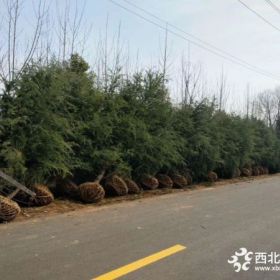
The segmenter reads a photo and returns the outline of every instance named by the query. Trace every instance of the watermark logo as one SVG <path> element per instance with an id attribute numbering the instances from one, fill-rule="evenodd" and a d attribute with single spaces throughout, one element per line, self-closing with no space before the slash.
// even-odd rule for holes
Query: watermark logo
<path id="1" fill-rule="evenodd" d="M 228 263 L 232 265 L 234 269 L 235 272 L 246 271 L 247 271 L 251 268 L 251 266 L 254 271 L 280 271 L 280 266 L 278 266 L 280 263 L 280 253 L 274 252 L 256 252 L 248 251 L 246 248 L 242 247 L 237 251 L 228 259 Z"/>
<path id="2" fill-rule="evenodd" d="M 248 271 L 250 267 L 251 262 L 253 258 L 253 252 L 249 251 L 245 248 L 240 248 L 239 250 L 235 252 L 235 254 L 231 256 L 231 257 L 228 261 L 229 264 L 232 264 L 235 270 L 235 272 L 240 272 L 241 270 L 246 271 Z"/>

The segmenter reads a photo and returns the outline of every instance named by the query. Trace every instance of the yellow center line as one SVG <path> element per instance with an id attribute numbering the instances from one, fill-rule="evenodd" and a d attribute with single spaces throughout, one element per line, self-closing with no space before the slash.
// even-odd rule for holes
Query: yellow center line
<path id="1" fill-rule="evenodd" d="M 171 247 L 151 255 L 141 259 L 114 270 L 105 274 L 104 274 L 92 279 L 93 280 L 111 280 L 116 279 L 129 273 L 160 260 L 167 257 L 186 249 L 186 247 L 181 245 L 176 245 Z"/>

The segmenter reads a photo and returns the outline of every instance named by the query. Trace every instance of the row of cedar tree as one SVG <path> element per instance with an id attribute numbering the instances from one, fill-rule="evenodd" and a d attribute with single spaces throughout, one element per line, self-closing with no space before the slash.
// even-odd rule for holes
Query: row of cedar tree
<path id="1" fill-rule="evenodd" d="M 245 118 L 218 110 L 213 102 L 205 99 L 193 104 L 181 104 L 177 106 L 172 104 L 162 74 L 149 71 L 136 74 L 128 79 L 117 72 L 110 72 L 101 86 L 92 72 L 88 71 L 88 65 L 79 55 L 73 55 L 69 61 L 63 63 L 53 62 L 47 66 L 36 64 L 29 66 L 14 82 L 5 84 L 0 101 L 0 168 L 28 186 L 40 183 L 55 185 L 58 192 L 66 186 L 77 191 L 76 186 L 88 181 L 106 185 L 105 190 L 123 194 L 128 192 L 111 186 L 124 184 L 120 177 L 124 178 L 128 187 L 133 190 L 131 179 L 149 188 L 154 188 L 157 184 L 152 175 L 168 184 L 169 176 L 175 181 L 182 175 L 186 176 L 187 184 L 192 180 L 199 181 L 209 178 L 215 180 L 215 173 L 222 178 L 230 178 L 240 175 L 240 169 L 246 175 L 280 171 L 280 141 L 275 130 L 266 126 L 264 122 L 250 117 Z M 82 193 L 87 187 L 81 184 L 78 194 L 84 198 L 91 195 Z M 104 197 L 102 189 L 96 187 L 94 196 Z"/>

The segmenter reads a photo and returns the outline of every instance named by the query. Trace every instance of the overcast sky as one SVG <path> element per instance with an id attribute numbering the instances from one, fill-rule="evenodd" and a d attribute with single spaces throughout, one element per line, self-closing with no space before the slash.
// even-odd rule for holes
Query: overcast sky
<path id="1" fill-rule="evenodd" d="M 280 56 L 280 32 L 268 25 L 235 0 L 133 0 L 133 2 L 186 31 L 256 66 L 272 73 L 276 76 L 280 76 L 279 62 Z M 130 48 L 134 49 L 139 48 L 142 59 L 146 61 L 153 60 L 159 48 L 159 43 L 164 37 L 164 32 L 106 1 L 95 0 L 90 2 L 90 7 L 99 14 L 97 18 L 92 17 L 96 26 L 103 27 L 107 12 L 111 18 L 111 25 L 115 26 L 118 20 L 122 20 L 122 36 L 130 42 Z M 195 63 L 201 63 L 205 72 L 210 79 L 215 79 L 223 67 L 230 82 L 237 92 L 244 91 L 247 83 L 257 90 L 272 88 L 280 82 L 255 73 L 217 57 L 191 44 L 191 60 Z M 280 28 L 280 15 L 262 0 L 247 0 L 247 4 Z M 187 48 L 187 42 L 170 34 L 169 39 L 171 49 L 170 60 L 177 60 L 183 50 Z M 280 1 L 274 0 L 280 8 Z M 175 71 L 175 64 L 171 71 Z"/>
<path id="2" fill-rule="evenodd" d="M 136 4 L 184 30 L 260 68 L 272 73 L 276 76 L 280 76 L 279 62 L 280 58 L 280 32 L 268 25 L 235 0 L 131 0 Z M 122 23 L 122 37 L 129 42 L 130 48 L 134 51 L 139 48 L 141 59 L 147 63 L 157 57 L 160 41 L 164 40 L 164 32 L 158 28 L 115 6 L 106 0 L 88 1 L 89 7 L 88 12 L 92 11 L 92 20 L 97 28 L 101 30 L 108 12 L 110 19 L 110 26 L 114 27 L 120 19 Z M 239 96 L 243 94 L 248 82 L 255 91 L 274 87 L 280 82 L 235 65 L 191 44 L 191 59 L 193 63 L 201 63 L 208 79 L 214 83 L 223 66 L 223 68 L 233 89 L 233 94 Z M 263 0 L 244 0 L 249 6 L 261 14 L 275 25 L 280 27 L 280 14 L 275 11 Z M 174 62 L 169 70 L 170 77 L 174 77 L 178 60 L 182 52 L 187 49 L 187 42 L 169 34 L 170 60 Z M 276 5 L 280 6 L 280 0 L 273 0 Z M 118 0 L 118 2 L 127 5 L 124 1 Z"/>
<path id="3" fill-rule="evenodd" d="M 174 25 L 240 58 L 258 67 L 279 77 L 278 81 L 243 68 L 216 56 L 191 44 L 190 49 L 190 59 L 193 64 L 201 64 L 205 78 L 210 84 L 215 85 L 222 68 L 226 74 L 231 90 L 232 99 L 237 102 L 241 100 L 248 82 L 253 92 L 261 91 L 267 88 L 273 88 L 280 83 L 280 70 L 279 66 L 280 54 L 280 32 L 272 28 L 243 6 L 236 0 L 129 0 L 132 2 Z M 164 40 L 164 31 L 157 27 L 152 25 L 116 6 L 107 0 L 86 0 L 86 7 L 83 20 L 92 25 L 92 32 L 88 34 L 87 48 L 84 54 L 89 60 L 93 61 L 98 38 L 104 34 L 107 15 L 109 19 L 109 39 L 113 38 L 118 29 L 119 22 L 121 22 L 121 38 L 124 48 L 128 48 L 132 59 L 139 51 L 139 60 L 142 66 L 152 66 L 158 64 L 159 50 Z M 183 52 L 188 53 L 188 42 L 169 34 L 168 39 L 170 68 L 167 70 L 172 83 L 178 75 L 180 59 Z M 263 0 L 242 0 L 280 29 L 280 15 Z M 28 16 L 32 8 L 32 0 L 24 0 L 25 10 L 24 14 L 28 23 Z M 127 3 L 122 0 L 115 0 L 116 2 L 129 7 Z M 272 0 L 276 5 L 280 6 L 280 0 Z M 55 10 L 55 0 L 49 0 Z M 59 0 L 60 6 L 63 10 L 63 0 Z M 75 6 L 75 1 L 69 0 Z"/>

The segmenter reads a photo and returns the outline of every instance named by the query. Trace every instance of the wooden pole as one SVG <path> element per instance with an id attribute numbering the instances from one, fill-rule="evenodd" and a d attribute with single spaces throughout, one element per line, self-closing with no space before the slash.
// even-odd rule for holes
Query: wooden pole
<path id="1" fill-rule="evenodd" d="M 2 178 L 13 185 L 18 189 L 11 194 L 12 197 L 16 195 L 17 194 L 19 190 L 21 190 L 33 197 L 37 196 L 36 195 L 36 194 L 26 187 L 18 182 L 10 176 L 6 174 L 0 170 L 0 177 Z"/>

